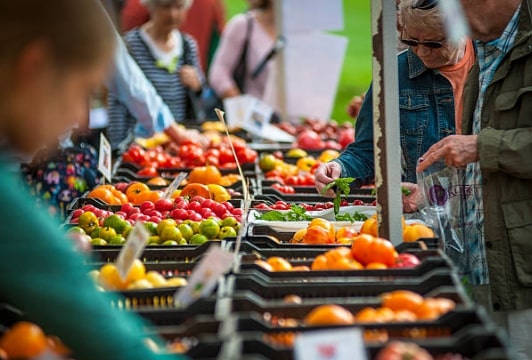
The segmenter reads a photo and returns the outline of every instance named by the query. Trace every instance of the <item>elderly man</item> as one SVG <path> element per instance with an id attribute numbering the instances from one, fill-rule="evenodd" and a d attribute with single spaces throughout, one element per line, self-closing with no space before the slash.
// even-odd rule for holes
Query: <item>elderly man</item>
<path id="1" fill-rule="evenodd" d="M 467 206 L 473 210 L 469 213 L 477 214 L 476 219 L 472 219 L 480 228 L 484 227 L 484 240 L 478 250 L 478 258 L 487 258 L 487 268 L 489 275 L 489 288 L 485 289 L 479 287 L 475 289 L 476 300 L 485 304 L 508 330 L 512 347 L 521 359 L 532 359 L 532 343 L 529 338 L 532 331 L 532 242 L 532 13 L 532 0 L 461 0 L 462 4 L 476 40 L 478 63 L 472 70 L 464 94 L 463 135 L 450 136 L 433 145 L 423 156 L 417 170 L 422 171 L 429 165 L 440 159 L 450 166 L 465 167 L 468 175 L 468 186 L 481 188 L 481 195 L 468 201 Z"/>

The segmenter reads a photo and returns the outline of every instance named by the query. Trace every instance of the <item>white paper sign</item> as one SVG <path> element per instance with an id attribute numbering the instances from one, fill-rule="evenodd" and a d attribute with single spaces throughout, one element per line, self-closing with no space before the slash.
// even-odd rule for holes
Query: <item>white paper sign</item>
<path id="1" fill-rule="evenodd" d="M 200 298 L 208 296 L 214 288 L 219 277 L 230 269 L 235 259 L 235 255 L 228 251 L 217 246 L 211 246 L 199 263 L 194 269 L 190 277 L 186 286 L 177 290 L 174 296 L 174 300 L 176 307 L 186 307 Z"/>
<path id="2" fill-rule="evenodd" d="M 99 154 L 98 169 L 103 175 L 107 180 L 109 182 L 111 182 L 112 156 L 111 150 L 111 146 L 109 142 L 103 134 L 100 134 L 100 141 Z"/>
<path id="3" fill-rule="evenodd" d="M 134 262 L 134 260 L 139 258 L 147 244 L 149 235 L 142 222 L 137 222 L 129 234 L 126 242 L 123 246 L 116 261 L 116 266 L 118 270 L 120 277 L 124 280 L 129 272 Z"/>
<path id="4" fill-rule="evenodd" d="M 163 198 L 168 199 L 170 199 L 172 195 L 178 188 L 187 175 L 188 174 L 184 172 L 180 172 L 177 176 L 168 187 L 163 195 Z"/>
<path id="5" fill-rule="evenodd" d="M 343 4 L 342 0 L 284 0 L 280 3 L 282 4 L 283 24 L 284 34 L 287 35 L 304 32 L 319 30 L 342 30 L 344 26 L 343 17 Z"/>
<path id="6" fill-rule="evenodd" d="M 285 55 L 285 88 L 287 113 L 290 122 L 296 122 L 302 117 L 311 117 L 323 119 L 329 119 L 332 111 L 348 42 L 345 37 L 318 32 L 287 36 L 287 45 L 284 49 Z M 269 77 L 265 91 L 264 102 L 279 110 L 278 99 L 278 86 L 274 72 L 278 70 L 273 67 Z"/>
<path id="7" fill-rule="evenodd" d="M 252 135 L 269 140 L 281 142 L 294 142 L 294 137 L 282 130 L 270 124 L 271 117 L 274 111 L 272 107 L 266 103 L 254 97 L 247 95 L 224 99 L 224 106 L 227 119 L 227 123 L 229 127 L 239 127 L 244 129 Z"/>
<path id="8" fill-rule="evenodd" d="M 363 340 L 362 330 L 358 328 L 351 328 L 347 329 L 338 329 L 314 331 L 305 333 L 300 333 L 296 338 L 294 347 L 295 359 L 298 360 L 366 360 L 367 356 Z"/>

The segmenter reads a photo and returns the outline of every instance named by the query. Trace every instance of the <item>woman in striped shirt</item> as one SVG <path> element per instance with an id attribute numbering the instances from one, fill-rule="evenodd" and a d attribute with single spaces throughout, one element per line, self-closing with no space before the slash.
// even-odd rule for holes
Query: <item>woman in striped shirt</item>
<path id="1" fill-rule="evenodd" d="M 197 120 L 199 110 L 197 101 L 203 89 L 204 77 L 200 66 L 196 41 L 192 37 L 177 30 L 184 20 L 188 9 L 191 4 L 191 0 L 142 0 L 149 10 L 151 18 L 146 24 L 129 32 L 125 36 L 125 41 L 133 58 L 153 85 L 159 95 L 168 106 L 174 117 L 177 121 L 188 120 Z M 108 109 L 109 123 L 107 134 L 113 148 L 117 148 L 119 144 L 128 138 L 137 123 L 136 119 L 118 99 L 115 93 L 110 92 Z"/>

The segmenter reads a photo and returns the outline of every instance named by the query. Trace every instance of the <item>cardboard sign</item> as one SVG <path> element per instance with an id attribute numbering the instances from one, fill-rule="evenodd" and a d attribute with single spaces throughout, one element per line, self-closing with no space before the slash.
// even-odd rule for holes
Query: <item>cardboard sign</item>
<path id="1" fill-rule="evenodd" d="M 126 242 L 123 246 L 116 261 L 116 266 L 118 270 L 120 277 L 125 280 L 135 260 L 139 258 L 147 244 L 149 236 L 149 234 L 142 222 L 137 222 L 129 234 Z"/>
<path id="2" fill-rule="evenodd" d="M 361 360 L 366 360 L 367 356 L 363 340 L 362 330 L 358 328 L 351 328 L 347 329 L 339 329 L 314 331 L 300 334 L 296 337 L 294 348 L 295 356 L 295 360 L 350 360 L 354 359 Z"/>
<path id="3" fill-rule="evenodd" d="M 109 182 L 111 182 L 112 164 L 112 159 L 111 146 L 109 142 L 103 134 L 100 134 L 99 160 L 98 161 L 98 169 L 106 179 Z"/>
<path id="4" fill-rule="evenodd" d="M 228 251 L 217 246 L 211 246 L 199 263 L 194 269 L 185 287 L 179 289 L 174 296 L 174 300 L 176 307 L 186 307 L 200 298 L 208 296 L 214 288 L 220 276 L 230 269 L 235 259 L 235 255 Z"/>

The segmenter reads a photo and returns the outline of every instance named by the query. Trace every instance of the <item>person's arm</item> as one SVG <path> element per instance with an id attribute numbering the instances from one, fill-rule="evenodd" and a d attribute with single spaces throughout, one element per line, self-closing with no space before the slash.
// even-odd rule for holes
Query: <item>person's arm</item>
<path id="1" fill-rule="evenodd" d="M 245 40 L 247 28 L 247 20 L 246 15 L 240 14 L 232 18 L 225 28 L 220 40 L 220 43 L 210 67 L 209 78 L 209 83 L 219 97 L 223 98 L 241 95 L 232 77 L 233 72 L 240 58 L 243 45 Z"/>
<path id="2" fill-rule="evenodd" d="M 347 146 L 347 147 L 337 159 L 333 160 L 339 163 L 342 168 L 342 177 L 352 177 L 356 178 L 356 184 L 359 185 L 370 183 L 374 180 L 374 161 L 373 138 L 372 93 L 372 88 L 371 86 L 366 94 L 355 125 L 355 141 Z"/>
<path id="3" fill-rule="evenodd" d="M 177 359 L 181 357 L 155 355 L 144 343 L 144 322 L 134 314 L 112 308 L 110 304 L 112 298 L 110 294 L 99 292 L 87 274 L 89 268 L 83 265 L 84 258 L 74 248 L 72 243 L 58 230 L 57 225 L 45 212 L 35 211 L 32 200 L 23 188 L 17 185 L 16 180 L 0 169 L 0 183 L 2 187 L 12 189 L 0 193 L 0 203 L 5 205 L 0 210 L 4 226 L 2 232 L 3 236 L 0 245 L 0 293 L 1 300 L 10 304 L 23 312 L 26 318 L 38 324 L 48 334 L 56 335 L 71 349 L 78 360 L 116 360 Z"/>

